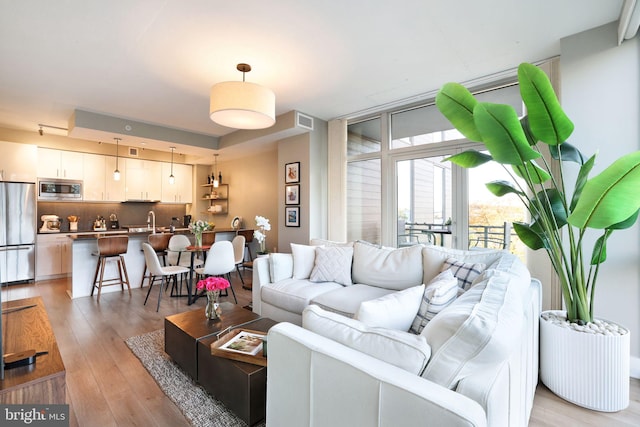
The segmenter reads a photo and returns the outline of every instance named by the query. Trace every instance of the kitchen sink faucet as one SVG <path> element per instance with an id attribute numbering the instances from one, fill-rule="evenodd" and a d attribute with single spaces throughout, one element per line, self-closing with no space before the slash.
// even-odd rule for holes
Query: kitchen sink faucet
<path id="1" fill-rule="evenodd" d="M 151 220 L 152 222 L 152 234 L 155 234 L 156 230 L 156 223 L 155 214 L 152 210 L 148 212 L 147 223 L 147 228 L 149 229 L 151 225 Z"/>

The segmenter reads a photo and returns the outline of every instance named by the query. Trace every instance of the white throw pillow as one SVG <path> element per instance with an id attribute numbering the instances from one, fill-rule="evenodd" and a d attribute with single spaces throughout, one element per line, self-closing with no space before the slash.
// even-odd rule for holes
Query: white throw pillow
<path id="1" fill-rule="evenodd" d="M 316 250 L 315 264 L 310 276 L 309 280 L 313 282 L 335 282 L 347 286 L 352 285 L 351 274 L 351 268 L 353 256 L 353 247 L 333 246 L 326 247 L 318 246 Z"/>
<path id="2" fill-rule="evenodd" d="M 464 262 L 454 258 L 448 258 L 444 263 L 440 271 L 451 270 L 453 274 L 458 280 L 458 284 L 460 288 L 466 291 L 473 285 L 474 281 L 486 268 L 486 264 L 482 263 L 472 263 Z"/>
<path id="3" fill-rule="evenodd" d="M 305 308 L 302 315 L 302 323 L 304 328 L 383 361 L 417 375 L 421 375 L 429 359 L 431 352 L 430 347 L 425 337 L 411 334 L 406 332 L 377 328 L 370 328 L 359 321 L 326 311 L 316 305 L 310 305 Z"/>
<path id="4" fill-rule="evenodd" d="M 269 253 L 270 278 L 272 283 L 275 283 L 288 278 L 291 278 L 293 273 L 293 259 L 290 254 L 278 253 Z"/>
<path id="5" fill-rule="evenodd" d="M 354 317 L 356 319 L 371 327 L 380 327 L 404 331 L 408 331 L 411 326 L 420 306 L 425 287 L 423 284 L 400 291 L 392 293 L 376 299 L 362 302 Z"/>
<path id="6" fill-rule="evenodd" d="M 416 316 L 413 321 L 409 331 L 415 334 L 420 334 L 429 321 L 437 314 L 454 301 L 458 296 L 458 291 L 461 291 L 458 285 L 458 279 L 454 277 L 451 270 L 447 269 L 434 278 L 426 287 Z"/>
<path id="7" fill-rule="evenodd" d="M 298 279 L 308 279 L 313 269 L 315 263 L 316 247 L 312 246 L 290 243 L 293 259 L 293 278 Z"/>
<path id="8" fill-rule="evenodd" d="M 418 245 L 398 249 L 377 246 L 367 242 L 358 241 L 354 243 L 353 277 L 354 283 L 365 284 L 389 289 L 400 290 L 423 284 L 422 253 L 422 246 Z"/>

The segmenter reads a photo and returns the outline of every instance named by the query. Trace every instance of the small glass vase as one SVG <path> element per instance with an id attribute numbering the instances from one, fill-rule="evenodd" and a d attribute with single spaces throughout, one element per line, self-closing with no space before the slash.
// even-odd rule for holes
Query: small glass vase
<path id="1" fill-rule="evenodd" d="M 219 304 L 219 299 L 220 291 L 206 291 L 207 298 L 207 302 L 205 308 L 205 315 L 207 319 L 212 320 L 218 320 L 222 311 Z"/>
<path id="2" fill-rule="evenodd" d="M 198 247 L 202 247 L 202 233 L 195 233 L 195 246 Z"/>

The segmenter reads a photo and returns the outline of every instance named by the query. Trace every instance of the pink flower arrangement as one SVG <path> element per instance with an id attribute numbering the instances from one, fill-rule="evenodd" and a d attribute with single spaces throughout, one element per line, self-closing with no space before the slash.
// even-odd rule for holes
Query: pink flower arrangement
<path id="1" fill-rule="evenodd" d="M 200 290 L 213 291 L 217 291 L 225 289 L 231 286 L 228 280 L 221 277 L 211 276 L 197 282 L 197 289 Z"/>

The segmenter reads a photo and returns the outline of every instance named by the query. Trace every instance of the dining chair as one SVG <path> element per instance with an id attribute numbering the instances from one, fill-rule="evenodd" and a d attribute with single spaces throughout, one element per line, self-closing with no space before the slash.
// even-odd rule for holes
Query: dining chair
<path id="1" fill-rule="evenodd" d="M 182 253 L 179 251 L 193 244 L 185 234 L 177 234 L 172 236 L 168 243 L 167 260 L 169 265 L 177 265 L 185 267 L 190 267 L 191 265 L 190 257 L 186 253 Z M 194 268 L 202 266 L 203 260 L 197 257 L 194 261 Z"/>
<path id="2" fill-rule="evenodd" d="M 169 265 L 185 267 L 186 268 L 191 269 L 191 258 L 192 254 L 186 251 L 180 252 L 192 244 L 188 237 L 183 234 L 176 234 L 169 240 L 167 254 L 167 260 Z M 194 255 L 193 266 L 194 269 L 203 265 L 204 261 Z M 180 276 L 180 287 L 179 294 L 182 295 L 182 284 L 186 274 Z"/>
<path id="3" fill-rule="evenodd" d="M 146 263 L 151 277 L 149 283 L 149 288 L 144 303 L 145 306 L 155 281 L 159 278 L 161 279 L 161 284 L 159 292 L 157 307 L 156 311 L 159 311 L 159 308 L 163 290 L 168 284 L 170 279 L 173 278 L 175 287 L 177 275 L 190 272 L 188 268 L 180 266 L 162 266 L 156 252 L 149 243 L 143 242 L 142 247 Z"/>
<path id="4" fill-rule="evenodd" d="M 169 233 L 154 233 L 148 235 L 148 242 L 156 252 L 158 256 L 162 258 L 162 264 L 166 266 L 167 265 L 166 258 L 167 254 L 168 244 L 173 234 Z M 147 274 L 147 267 L 145 263 L 140 287 L 143 287 L 145 279 L 150 279 L 150 275 Z"/>
<path id="5" fill-rule="evenodd" d="M 231 277 L 230 273 L 236 268 L 233 244 L 229 241 L 218 241 L 213 244 L 209 250 L 203 267 L 194 269 L 198 277 L 209 276 L 219 276 L 227 278 L 227 279 L 231 285 Z M 237 299 L 232 286 L 230 286 L 236 305 L 237 303 Z M 227 293 L 222 296 L 228 296 L 228 291 Z"/>
<path id="6" fill-rule="evenodd" d="M 244 262 L 245 244 L 246 238 L 242 235 L 237 235 L 231 240 L 234 252 L 235 265 L 237 273 L 242 283 L 242 287 L 245 288 L 245 283 L 242 275 L 239 268 Z"/>

